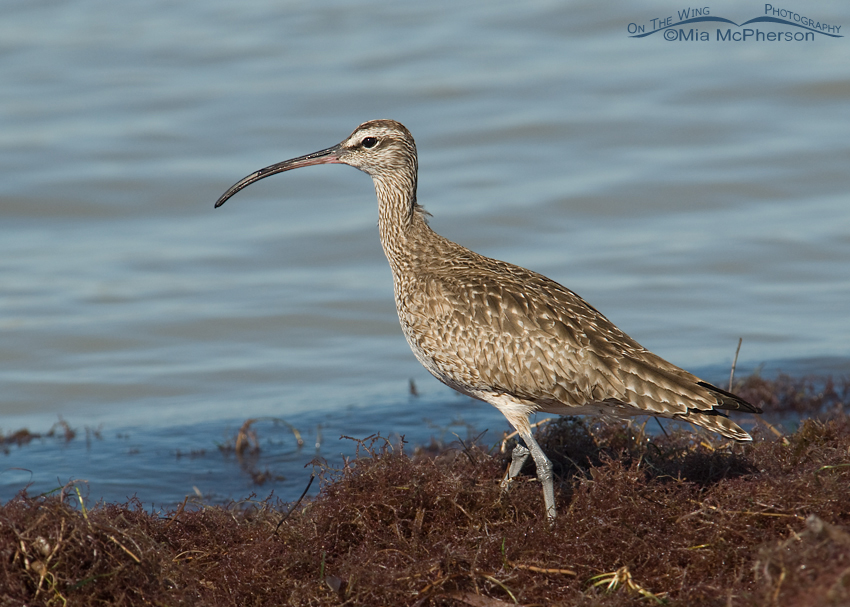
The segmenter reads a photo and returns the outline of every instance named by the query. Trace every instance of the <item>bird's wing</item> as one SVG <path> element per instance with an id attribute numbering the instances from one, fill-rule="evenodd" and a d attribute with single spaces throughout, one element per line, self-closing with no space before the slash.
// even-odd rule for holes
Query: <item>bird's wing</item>
<path id="1" fill-rule="evenodd" d="M 683 415 L 690 411 L 711 411 L 717 408 L 755 410 L 750 404 L 705 382 L 643 348 L 575 293 L 541 275 L 507 263 L 481 257 L 467 264 L 455 260 L 449 272 L 424 272 L 418 278 L 423 288 L 411 290 L 422 294 L 417 323 L 427 330 L 419 332 L 424 348 L 447 377 L 459 378 L 472 390 L 504 393 L 548 408 L 559 405 L 579 408 L 595 403 L 609 403 L 652 414 Z"/>

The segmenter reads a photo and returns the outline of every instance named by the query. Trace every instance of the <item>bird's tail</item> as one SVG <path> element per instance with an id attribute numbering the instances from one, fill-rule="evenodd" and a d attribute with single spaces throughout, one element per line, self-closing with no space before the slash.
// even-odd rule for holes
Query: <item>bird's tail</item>
<path id="1" fill-rule="evenodd" d="M 731 410 L 760 414 L 763 412 L 761 408 L 748 402 L 736 395 L 703 381 L 697 381 L 698 385 L 709 390 L 718 402 L 716 409 Z"/>

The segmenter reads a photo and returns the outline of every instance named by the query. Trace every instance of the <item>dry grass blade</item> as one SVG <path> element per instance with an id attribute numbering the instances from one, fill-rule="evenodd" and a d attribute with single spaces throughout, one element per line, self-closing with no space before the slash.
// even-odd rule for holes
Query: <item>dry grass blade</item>
<path id="1" fill-rule="evenodd" d="M 657 595 L 645 589 L 635 582 L 629 570 L 628 566 L 624 566 L 614 572 L 598 575 L 589 579 L 595 582 L 591 585 L 595 587 L 607 584 L 606 590 L 611 593 L 621 587 L 624 587 L 639 594 L 644 597 L 651 599 L 660 604 L 663 602 L 662 599 L 667 593 Z"/>
<path id="2" fill-rule="evenodd" d="M 498 586 L 508 594 L 515 604 L 519 604 L 515 596 L 511 590 L 502 582 L 492 576 L 485 574 L 478 574 L 482 577 L 487 580 Z"/>
<path id="3" fill-rule="evenodd" d="M 131 551 L 119 541 L 112 535 L 108 535 L 107 537 L 116 544 L 137 563 L 141 563 L 141 560 Z"/>
<path id="4" fill-rule="evenodd" d="M 519 603 L 510 603 L 497 599 L 478 594 L 466 592 L 464 593 L 454 593 L 446 595 L 447 597 L 461 602 L 474 607 L 503 607 L 516 605 Z"/>
<path id="5" fill-rule="evenodd" d="M 559 568 L 548 568 L 511 562 L 512 561 L 507 561 L 511 567 L 539 573 L 554 574 L 573 576 L 577 576 L 577 574 L 574 570 Z"/>

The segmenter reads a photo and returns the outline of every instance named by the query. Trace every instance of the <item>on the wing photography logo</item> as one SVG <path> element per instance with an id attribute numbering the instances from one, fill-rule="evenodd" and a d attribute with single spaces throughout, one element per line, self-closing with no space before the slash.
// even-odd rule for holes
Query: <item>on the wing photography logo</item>
<path id="1" fill-rule="evenodd" d="M 709 6 L 680 9 L 676 14 L 653 18 L 643 24 L 629 23 L 627 27 L 630 37 L 641 38 L 659 34 L 668 41 L 764 42 L 768 43 L 797 42 L 811 42 L 820 37 L 842 38 L 841 25 L 823 21 L 795 11 L 765 3 L 763 14 L 739 24 L 732 20 L 713 15 Z M 711 22 L 720 24 L 716 28 Z"/>

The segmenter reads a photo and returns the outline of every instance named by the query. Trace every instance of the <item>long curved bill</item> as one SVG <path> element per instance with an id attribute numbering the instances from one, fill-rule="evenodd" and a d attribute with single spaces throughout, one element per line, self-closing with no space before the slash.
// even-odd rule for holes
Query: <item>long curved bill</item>
<path id="1" fill-rule="evenodd" d="M 341 163 L 339 153 L 343 147 L 339 144 L 332 147 L 303 156 L 277 163 L 259 170 L 247 176 L 229 188 L 218 200 L 215 204 L 215 208 L 219 207 L 235 194 L 249 185 L 255 182 L 275 174 L 294 169 L 313 165 L 333 163 Z"/>

